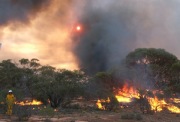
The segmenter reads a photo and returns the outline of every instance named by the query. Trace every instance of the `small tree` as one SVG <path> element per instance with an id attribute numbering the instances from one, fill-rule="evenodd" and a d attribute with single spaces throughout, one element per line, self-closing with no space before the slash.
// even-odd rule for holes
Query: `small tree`
<path id="1" fill-rule="evenodd" d="M 49 100 L 51 105 L 51 107 L 56 108 L 59 106 L 66 106 L 66 104 L 70 103 L 71 100 L 80 96 L 83 94 L 83 83 L 85 83 L 85 78 L 84 74 L 80 71 L 76 71 L 62 70 L 55 71 L 55 68 L 54 68 L 50 66 L 46 66 L 41 68 L 39 73 L 34 79 L 33 83 L 31 87 L 31 90 L 33 94 L 33 96 L 42 101 L 45 103 L 48 103 L 45 101 Z"/>
<path id="2" fill-rule="evenodd" d="M 16 86 L 20 85 L 21 74 L 22 73 L 20 69 L 17 67 L 15 63 L 11 63 L 13 62 L 9 59 L 7 60 L 3 60 L 0 64 L 0 82 L 1 86 L 0 87 L 1 89 L 13 87 L 18 87 Z"/>
<path id="3" fill-rule="evenodd" d="M 174 92 L 176 92 L 180 93 L 180 61 L 179 61 L 175 63 L 174 63 L 171 68 L 170 70 L 171 74 L 171 79 L 168 85 L 170 88 L 168 88 Z"/>
<path id="4" fill-rule="evenodd" d="M 137 80 L 139 80 L 143 81 L 141 83 L 147 84 L 146 86 L 153 86 L 157 88 L 163 89 L 164 87 L 168 86 L 168 84 L 172 79 L 172 75 L 170 70 L 173 64 L 177 63 L 178 61 L 177 57 L 170 53 L 165 51 L 164 49 L 146 48 L 139 48 L 134 51 L 128 54 L 126 58 L 126 63 L 129 68 L 136 69 L 133 71 L 137 72 L 137 76 L 138 78 Z M 142 74 L 140 75 L 138 74 Z M 139 77 L 138 76 L 141 76 Z"/>

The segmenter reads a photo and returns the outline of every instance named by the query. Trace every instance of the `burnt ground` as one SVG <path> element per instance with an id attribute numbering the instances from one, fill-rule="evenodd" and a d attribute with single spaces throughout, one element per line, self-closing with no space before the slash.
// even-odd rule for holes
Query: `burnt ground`
<path id="1" fill-rule="evenodd" d="M 28 122 L 71 122 L 139 122 L 180 122 L 180 114 L 174 114 L 167 111 L 164 111 L 159 113 L 151 114 L 153 115 L 147 114 L 142 114 L 139 110 L 135 110 L 132 108 L 123 108 L 125 109 L 121 109 L 114 112 L 110 111 L 93 110 L 75 109 L 62 109 L 57 112 L 54 113 L 56 114 L 52 116 L 32 115 L 29 117 Z M 4 114 L 0 114 L 0 122 L 13 122 L 17 121 L 18 117 L 14 115 L 10 116 L 7 116 Z M 127 115 L 134 115 L 134 116 L 138 115 L 138 117 L 124 117 L 124 118 L 122 117 Z"/>

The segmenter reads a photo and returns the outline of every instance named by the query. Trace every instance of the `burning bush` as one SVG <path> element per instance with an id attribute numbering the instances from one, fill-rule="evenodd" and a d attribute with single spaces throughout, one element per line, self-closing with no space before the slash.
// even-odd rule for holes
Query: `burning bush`
<path id="1" fill-rule="evenodd" d="M 97 104 L 96 102 L 97 107 L 101 110 L 107 110 L 112 111 L 113 109 L 113 111 L 118 109 L 119 105 L 119 104 L 116 98 L 114 97 L 116 96 L 110 96 L 112 97 L 108 97 L 107 100 L 102 99 L 98 99 Z"/>
<path id="2" fill-rule="evenodd" d="M 114 94 L 116 101 L 120 102 L 119 103 L 117 107 L 118 108 L 125 108 L 126 106 L 129 107 L 130 105 L 131 103 L 131 106 L 135 105 L 135 103 L 138 103 L 139 105 L 139 107 L 142 112 L 142 113 L 153 114 L 157 112 L 159 112 L 166 109 L 173 113 L 180 113 L 180 108 L 177 107 L 179 106 L 174 105 L 171 103 L 169 103 L 166 101 L 165 100 L 163 92 L 158 90 L 151 90 L 153 91 L 147 90 L 133 90 L 130 86 L 129 89 L 125 86 L 121 89 L 119 89 L 119 92 L 115 93 Z M 109 97 L 107 98 L 109 99 L 98 99 L 96 105 L 97 103 L 98 108 L 102 110 L 113 110 L 108 108 L 112 108 L 114 107 L 111 107 L 111 103 L 115 105 Z M 174 98 L 176 99 L 172 99 L 172 101 L 177 102 L 178 98 Z M 129 105 L 127 105 L 128 103 Z"/>
<path id="3" fill-rule="evenodd" d="M 135 79 L 139 80 L 138 81 L 135 85 L 141 88 L 147 89 L 150 88 L 154 88 L 164 90 L 170 87 L 171 91 L 175 92 L 179 91 L 174 87 L 175 83 L 179 88 L 179 80 L 180 80 L 178 76 L 179 76 L 180 66 L 179 59 L 178 61 L 177 57 L 170 53 L 165 51 L 164 49 L 146 48 L 139 48 L 134 51 L 129 53 L 126 58 L 126 63 L 128 67 L 134 70 L 134 74 L 136 74 L 134 78 Z"/>

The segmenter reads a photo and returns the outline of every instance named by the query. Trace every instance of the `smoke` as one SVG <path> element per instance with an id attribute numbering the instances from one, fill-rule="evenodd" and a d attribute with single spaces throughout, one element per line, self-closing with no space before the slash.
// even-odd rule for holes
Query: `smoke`
<path id="1" fill-rule="evenodd" d="M 0 0 L 0 43 L 2 44 L 0 52 L 0 60 L 11 59 L 17 60 L 21 58 L 38 58 L 42 64 L 48 64 L 60 68 L 75 69 L 80 68 L 84 68 L 90 73 L 94 73 L 98 71 L 105 71 L 118 66 L 128 53 L 136 48 L 142 47 L 149 48 L 147 47 L 163 48 L 179 57 L 180 48 L 178 47 L 180 43 L 179 39 L 180 31 L 180 27 L 179 23 L 180 19 L 179 13 L 180 13 L 180 0 L 101 0 L 26 0 Z M 77 23 L 81 23 L 83 29 L 81 34 L 77 35 L 73 39 L 69 38 L 73 35 L 72 28 Z"/>
<path id="2" fill-rule="evenodd" d="M 1 20 L 0 21 L 0 25 L 7 24 L 12 21 L 23 22 L 27 23 L 30 19 L 31 17 L 36 15 L 37 12 L 41 10 L 42 7 L 43 9 L 43 6 L 48 5 L 49 1 L 50 0 L 1 0 L 0 3 L 0 16 Z"/>
<path id="3" fill-rule="evenodd" d="M 75 48 L 75 54 L 77 57 L 81 68 L 84 68 L 87 72 L 91 73 L 95 73 L 99 71 L 106 71 L 112 68 L 119 66 L 122 59 L 124 59 L 127 54 L 137 48 L 143 47 L 147 48 L 151 47 L 158 48 L 164 48 L 168 51 L 175 54 L 176 56 L 180 57 L 178 45 L 180 44 L 179 37 L 180 31 L 180 27 L 178 23 L 180 19 L 179 12 L 180 2 L 177 0 L 148 0 L 150 1 L 144 0 L 92 0 L 86 2 L 80 15 L 79 16 L 79 20 L 84 26 L 84 30 L 83 34 L 77 36 L 78 43 Z"/>
<path id="4" fill-rule="evenodd" d="M 12 59 L 16 61 L 22 58 L 29 58 L 27 59 L 35 58 L 39 59 L 41 64 L 45 65 L 47 64 L 58 68 L 77 69 L 77 64 L 74 56 L 71 51 L 72 42 L 69 36 L 72 24 L 76 21 L 74 10 L 74 0 L 67 0 L 63 1 L 59 0 L 2 0 L 0 3 L 0 43 L 2 43 L 1 51 L 0 60 Z"/>

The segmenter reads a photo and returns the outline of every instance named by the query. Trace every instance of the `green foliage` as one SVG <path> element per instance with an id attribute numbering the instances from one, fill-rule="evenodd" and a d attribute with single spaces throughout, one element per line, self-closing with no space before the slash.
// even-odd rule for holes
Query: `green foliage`
<path id="1" fill-rule="evenodd" d="M 84 73 L 78 70 L 74 71 L 64 70 L 66 69 L 57 70 L 53 67 L 49 66 L 42 66 L 37 62 L 40 60 L 33 58 L 35 59 L 28 60 L 30 59 L 24 59 L 24 58 L 19 60 L 19 64 L 17 63 L 12 63 L 11 59 L 7 60 L 3 60 L 0 64 L 0 79 L 1 87 L 0 85 L 1 90 L 13 89 L 14 93 L 17 91 L 17 96 L 18 100 L 22 98 L 25 95 L 30 95 L 34 98 L 36 98 L 47 104 L 47 100 L 49 99 L 52 107 L 58 107 L 64 101 L 69 101 L 76 97 L 78 97 L 84 93 L 83 90 L 83 85 L 86 81 L 88 77 L 85 77 Z M 1 94 L 0 100 L 3 101 L 4 99 L 5 93 L 1 92 L 2 96 Z M 19 94 L 19 93 L 20 88 L 23 94 Z"/>
<path id="2" fill-rule="evenodd" d="M 0 93 L 0 102 L 5 102 L 6 96 L 8 92 L 7 90 L 1 90 Z"/>
<path id="3" fill-rule="evenodd" d="M 171 74 L 171 79 L 168 85 L 172 91 L 180 93 L 180 61 L 179 61 L 175 63 L 174 63 L 171 68 L 170 70 Z"/>
<path id="4" fill-rule="evenodd" d="M 133 64 L 131 65 L 137 64 L 137 61 L 142 64 L 143 63 L 157 64 L 162 66 L 167 65 L 171 65 L 176 62 L 178 61 L 177 57 L 172 54 L 171 54 L 167 52 L 163 49 L 147 48 L 140 48 L 136 49 L 136 50 L 132 52 L 127 55 L 126 60 L 127 64 Z"/>
<path id="5" fill-rule="evenodd" d="M 0 79 L 1 87 L 0 85 L 1 90 L 2 88 L 13 87 L 17 87 L 15 86 L 19 85 L 19 81 L 21 78 L 21 70 L 13 63 L 12 63 L 10 59 L 6 60 L 3 60 L 0 64 Z"/>
<path id="6" fill-rule="evenodd" d="M 19 60 L 20 64 L 25 66 L 25 65 L 29 64 L 29 59 L 23 59 L 25 58 Z"/>
<path id="7" fill-rule="evenodd" d="M 177 62 L 173 64 L 172 65 L 171 70 L 177 73 L 180 73 L 180 61 Z"/>
<path id="8" fill-rule="evenodd" d="M 163 89 L 165 93 L 173 94 L 173 92 L 180 92 L 180 62 L 177 57 L 169 53 L 162 49 L 148 48 L 139 48 L 132 52 L 127 55 L 125 62 L 126 66 L 118 67 L 110 72 L 98 72 L 95 76 L 91 77 L 85 75 L 85 73 L 80 70 L 71 71 L 64 69 L 57 69 L 54 67 L 48 65 L 44 66 L 40 64 L 38 59 L 33 59 L 29 60 L 24 58 L 19 60 L 19 63 L 13 62 L 10 59 L 0 62 L 0 84 L 1 82 L 0 102 L 3 101 L 7 93 L 8 89 L 12 89 L 17 99 L 20 100 L 25 96 L 32 96 L 32 97 L 42 101 L 44 104 L 48 104 L 48 99 L 52 107 L 56 108 L 60 106 L 64 107 L 70 103 L 74 99 L 82 96 L 88 99 L 94 99 L 98 98 L 107 99 L 109 96 L 113 105 L 107 105 L 110 109 L 114 109 L 117 101 L 112 97 L 115 91 L 114 89 L 118 88 L 123 85 L 123 81 L 127 80 L 125 79 L 131 80 L 133 85 L 136 83 L 139 89 L 142 84 L 142 86 L 147 85 L 148 87 L 153 84 L 157 88 Z M 154 95 L 149 91 L 139 91 L 148 96 Z M 158 97 L 162 97 L 161 95 Z"/>
<path id="9" fill-rule="evenodd" d="M 114 92 L 114 88 L 118 87 L 119 85 L 117 81 L 118 81 L 111 73 L 105 72 L 98 72 L 95 76 L 95 77 L 94 81 L 99 88 L 99 92 L 98 96 L 99 95 L 98 97 L 102 97 L 106 98 L 110 96 L 112 96 L 112 95 Z"/>
<path id="10" fill-rule="evenodd" d="M 49 106 L 45 106 L 47 107 L 40 109 L 39 114 L 43 116 L 52 117 L 55 115 L 55 112 L 53 108 Z"/>
<path id="11" fill-rule="evenodd" d="M 18 121 L 28 121 L 28 120 L 31 115 L 31 111 L 28 106 L 20 106 L 16 105 L 14 108 L 14 114 L 18 117 Z"/>
<path id="12" fill-rule="evenodd" d="M 44 102 L 47 101 L 48 98 L 50 101 L 51 106 L 55 108 L 63 104 L 63 103 L 67 103 L 67 101 L 71 101 L 71 100 L 80 96 L 83 95 L 83 85 L 85 82 L 85 77 L 83 73 L 79 71 L 72 71 L 64 70 L 54 71 L 56 70 L 52 67 L 49 66 L 43 67 L 39 70 L 39 74 L 33 79 L 33 82 L 30 87 L 31 87 L 31 91 L 34 97 Z"/>
<path id="13" fill-rule="evenodd" d="M 144 78 L 142 79 L 138 79 L 145 82 L 146 81 L 147 86 L 150 86 L 151 83 L 153 87 L 154 87 L 163 89 L 169 85 L 169 81 L 170 82 L 174 85 L 173 81 L 176 82 L 177 84 L 177 80 L 175 81 L 175 75 L 177 77 L 180 70 L 179 67 L 180 67 L 180 63 L 178 61 L 177 57 L 170 53 L 165 51 L 164 49 L 146 48 L 139 48 L 134 51 L 128 54 L 126 58 L 126 63 L 128 67 L 134 69 L 135 72 L 137 72 L 137 76 L 135 77 L 139 77 L 139 73 L 142 76 L 139 78 Z"/>
<path id="14" fill-rule="evenodd" d="M 21 89 L 11 88 L 10 88 L 13 92 L 13 93 L 17 100 L 22 100 L 24 97 L 24 95 Z M 6 101 L 6 97 L 8 93 L 8 90 L 10 89 L 2 89 L 0 92 L 0 102 L 5 102 Z"/>

